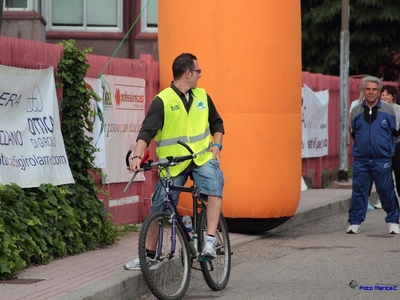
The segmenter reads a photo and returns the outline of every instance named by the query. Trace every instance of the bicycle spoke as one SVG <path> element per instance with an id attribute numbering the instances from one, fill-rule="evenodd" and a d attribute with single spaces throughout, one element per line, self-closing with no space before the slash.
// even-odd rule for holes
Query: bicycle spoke
<path id="1" fill-rule="evenodd" d="M 225 219 L 222 214 L 221 214 L 215 238 L 215 246 L 217 257 L 209 261 L 200 261 L 200 264 L 203 276 L 207 284 L 211 289 L 216 291 L 224 289 L 229 281 L 231 266 L 231 257 L 229 236 Z M 206 211 L 205 209 L 200 213 L 199 232 L 199 245 L 202 247 L 207 226 L 206 217 Z"/>
<path id="2" fill-rule="evenodd" d="M 158 212 L 149 216 L 143 223 L 139 238 L 139 257 L 143 276 L 151 292 L 159 299 L 172 300 L 181 298 L 185 293 L 189 285 L 191 260 L 186 241 L 181 227 L 178 225 L 176 229 L 176 244 L 174 249 L 172 245 L 173 233 L 170 221 L 170 214 Z M 154 260 L 147 262 L 146 251 L 149 247 L 157 248 L 157 252 Z"/>

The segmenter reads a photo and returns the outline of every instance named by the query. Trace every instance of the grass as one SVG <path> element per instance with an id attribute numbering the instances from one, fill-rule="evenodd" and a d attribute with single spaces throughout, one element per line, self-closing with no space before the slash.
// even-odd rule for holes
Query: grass
<path id="1" fill-rule="evenodd" d="M 118 237 L 122 237 L 128 235 L 132 232 L 139 232 L 142 224 L 140 223 L 136 224 L 127 224 L 120 226 L 117 227 L 117 235 Z"/>

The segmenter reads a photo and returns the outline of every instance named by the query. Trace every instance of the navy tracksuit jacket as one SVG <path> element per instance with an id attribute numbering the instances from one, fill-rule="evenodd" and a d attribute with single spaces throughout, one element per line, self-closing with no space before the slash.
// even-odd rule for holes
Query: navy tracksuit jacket
<path id="1" fill-rule="evenodd" d="M 351 206 L 349 212 L 349 222 L 353 225 L 360 225 L 365 219 L 367 210 L 369 190 L 372 179 L 374 182 L 383 208 L 387 214 L 386 219 L 386 223 L 399 223 L 399 207 L 393 184 L 391 162 L 395 149 L 393 134 L 397 135 L 397 127 L 395 111 L 391 105 L 379 99 L 375 107 L 369 108 L 364 101 L 352 109 L 351 114 L 350 127 L 350 131 L 354 141 L 352 152 L 354 158 L 353 167 L 353 185 Z"/>

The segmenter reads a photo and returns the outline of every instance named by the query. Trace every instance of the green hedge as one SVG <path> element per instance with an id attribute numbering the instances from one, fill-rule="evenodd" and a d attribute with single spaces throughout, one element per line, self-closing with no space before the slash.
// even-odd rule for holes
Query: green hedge
<path id="1" fill-rule="evenodd" d="M 106 244 L 112 244 L 117 240 L 116 228 L 110 221 L 110 216 L 96 195 L 100 192 L 88 170 L 96 171 L 94 164 L 94 155 L 97 149 L 91 145 L 91 138 L 85 134 L 85 130 L 92 132 L 93 128 L 92 120 L 95 113 L 90 109 L 90 98 L 98 99 L 98 96 L 86 88 L 84 80 L 89 66 L 85 56 L 90 49 L 79 51 L 74 45 L 74 40 L 60 43 L 64 48 L 64 54 L 58 65 L 57 77 L 61 79 L 63 90 L 63 96 L 61 103 L 62 122 L 61 126 L 65 147 L 75 184 L 56 186 L 48 184 L 43 184 L 37 188 L 20 188 L 17 184 L 0 185 L 0 279 L 12 278 L 26 267 L 32 264 L 46 264 L 56 257 L 62 257 L 98 248 Z"/>
<path id="2" fill-rule="evenodd" d="M 17 184 L 0 185 L 0 278 L 4 279 L 13 277 L 26 267 L 32 264 L 46 264 L 56 257 L 62 257 L 98 248 L 102 245 L 114 243 L 116 239 L 115 228 L 108 219 L 108 214 L 103 205 L 99 200 L 87 197 L 87 190 L 77 185 L 53 186 L 49 184 L 43 184 L 38 188 L 21 189 Z"/>

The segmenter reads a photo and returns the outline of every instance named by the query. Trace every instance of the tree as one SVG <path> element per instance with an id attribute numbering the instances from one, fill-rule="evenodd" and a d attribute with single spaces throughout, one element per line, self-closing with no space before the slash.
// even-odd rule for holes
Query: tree
<path id="1" fill-rule="evenodd" d="M 350 0 L 350 22 L 349 26 L 350 36 L 350 75 L 368 74 L 394 81 L 398 79 L 400 72 L 400 34 L 398 28 L 400 24 L 400 0 Z M 302 26 L 302 56 L 303 70 L 312 72 L 338 76 L 340 71 L 340 43 L 341 21 L 341 0 L 301 0 Z"/>

